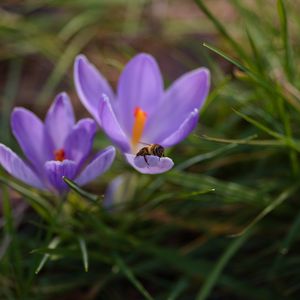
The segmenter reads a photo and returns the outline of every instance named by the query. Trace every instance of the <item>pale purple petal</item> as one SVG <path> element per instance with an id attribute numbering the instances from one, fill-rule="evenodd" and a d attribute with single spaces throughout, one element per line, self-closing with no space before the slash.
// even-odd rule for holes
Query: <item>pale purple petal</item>
<path id="1" fill-rule="evenodd" d="M 197 125 L 199 117 L 199 113 L 198 109 L 195 109 L 180 126 L 179 128 L 168 137 L 161 141 L 156 142 L 164 147 L 170 147 L 178 143 L 187 137 L 190 133 Z"/>
<path id="2" fill-rule="evenodd" d="M 172 160 L 171 159 L 167 157 L 163 157 L 159 158 L 160 157 L 149 155 L 151 156 L 146 156 L 147 162 L 145 160 L 143 156 L 140 156 L 136 157 L 136 155 L 135 155 L 127 153 L 124 154 L 129 164 L 135 168 L 135 169 L 141 173 L 146 174 L 158 174 L 163 173 L 168 171 L 172 168 L 174 164 Z"/>
<path id="3" fill-rule="evenodd" d="M 75 61 L 74 68 L 74 78 L 76 90 L 79 97 L 82 103 L 95 119 L 99 122 L 98 113 L 99 103 L 102 98 L 102 94 L 106 94 L 110 99 L 114 99 L 114 95 L 112 90 L 110 86 L 107 81 L 95 67 L 96 66 L 92 65 L 84 55 L 78 55 Z"/>
<path id="4" fill-rule="evenodd" d="M 115 204 L 117 204 L 119 198 L 125 199 L 124 198 L 124 194 L 123 192 L 127 191 L 127 184 L 122 190 L 122 184 L 123 186 L 126 182 L 124 175 L 119 175 L 109 183 L 105 193 L 103 203 L 103 207 L 111 211 L 111 210 Z"/>
<path id="5" fill-rule="evenodd" d="M 96 131 L 96 125 L 95 121 L 89 118 L 81 120 L 76 124 L 71 132 L 68 136 L 65 141 L 64 148 L 66 159 L 74 161 L 79 165 L 86 159 L 90 152 L 92 148 L 94 138 Z"/>
<path id="6" fill-rule="evenodd" d="M 52 140 L 53 145 L 55 149 L 62 149 L 63 145 L 66 138 L 72 129 L 75 123 L 75 119 L 73 109 L 69 98 L 66 93 L 60 93 L 55 99 L 53 103 L 47 113 L 45 120 L 45 129 L 47 130 L 48 134 Z"/>
<path id="7" fill-rule="evenodd" d="M 106 96 L 104 96 L 99 108 L 99 117 L 101 121 L 102 124 L 102 128 L 104 131 L 113 142 L 116 145 L 123 151 L 129 151 L 130 147 L 130 145 L 127 137 L 123 131 L 120 125 L 112 108 L 111 104 L 109 100 Z"/>
<path id="8" fill-rule="evenodd" d="M 3 168 L 10 174 L 16 178 L 27 184 L 40 189 L 45 189 L 44 185 L 43 184 L 38 177 L 32 170 L 30 167 L 25 164 L 21 158 L 16 155 L 13 151 L 4 145 L 0 143 L 0 163 Z"/>
<path id="9" fill-rule="evenodd" d="M 62 178 L 64 176 L 68 178 L 69 179 L 73 180 L 76 174 L 77 166 L 75 162 L 69 160 L 68 160 L 61 161 L 49 161 L 45 163 L 45 169 L 46 175 L 53 191 L 61 192 L 69 188 Z"/>
<path id="10" fill-rule="evenodd" d="M 151 118 L 152 114 L 157 108 L 162 100 L 163 92 L 163 82 L 159 68 L 154 58 L 150 55 L 142 53 L 131 59 L 125 67 L 120 77 L 118 87 L 117 105 L 116 106 L 118 118 L 120 118 L 120 123 L 127 135 L 131 135 L 134 119 L 134 111 L 137 106 L 147 113 L 148 117 Z"/>
<path id="11" fill-rule="evenodd" d="M 115 157 L 115 148 L 111 146 L 110 146 L 105 149 L 97 154 L 95 158 L 88 164 L 79 176 L 75 181 L 78 185 L 83 185 L 95 179 L 109 169 Z"/>
<path id="12" fill-rule="evenodd" d="M 11 125 L 13 133 L 22 149 L 24 153 L 36 168 L 37 171 L 41 169 L 44 164 L 44 162 L 52 158 L 51 148 L 49 144 L 49 139 L 45 133 L 44 126 L 40 119 L 30 111 L 23 108 L 15 108 L 12 113 L 11 118 Z"/>
<path id="13" fill-rule="evenodd" d="M 210 84 L 210 72 L 205 68 L 201 68 L 185 74 L 175 81 L 165 94 L 161 105 L 154 116 L 150 119 L 146 126 L 144 135 L 145 139 L 145 142 L 163 140 L 175 132 L 194 109 L 200 109 L 204 103 L 208 93 Z"/>

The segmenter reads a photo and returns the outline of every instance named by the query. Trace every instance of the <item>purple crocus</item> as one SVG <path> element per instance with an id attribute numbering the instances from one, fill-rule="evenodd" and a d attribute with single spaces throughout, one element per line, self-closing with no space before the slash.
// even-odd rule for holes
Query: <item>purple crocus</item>
<path id="1" fill-rule="evenodd" d="M 13 133 L 29 162 L 24 162 L 19 156 L 10 149 L 4 145 L 0 143 L 0 163 L 5 170 L 12 175 L 25 183 L 42 190 L 49 190 L 56 193 L 61 193 L 67 190 L 67 186 L 61 177 L 65 176 L 80 185 L 83 185 L 94 179 L 103 173 L 109 168 L 113 161 L 115 156 L 115 149 L 111 146 L 96 154 L 94 158 L 88 162 L 96 130 L 96 125 L 95 121 L 89 118 L 83 119 L 75 124 L 74 112 L 67 93 L 61 93 L 56 98 L 47 113 L 44 124 L 35 114 L 28 110 L 20 107 L 14 109 L 11 116 L 11 125 Z"/>
<path id="2" fill-rule="evenodd" d="M 152 155 L 147 157 L 147 161 L 141 156 L 135 156 L 138 151 L 147 144 L 158 144 L 164 147 L 170 147 L 182 141 L 198 124 L 199 112 L 207 96 L 210 83 L 210 72 L 205 68 L 200 68 L 185 74 L 178 79 L 164 92 L 163 80 L 158 65 L 152 56 L 143 53 L 137 55 L 127 63 L 119 79 L 116 96 L 106 80 L 88 60 L 84 55 L 79 55 L 76 59 L 74 69 L 75 86 L 82 103 L 98 122 L 108 136 L 120 149 L 124 154 L 128 162 L 137 170 L 142 173 L 154 174 L 165 172 L 172 168 L 173 162 L 169 157 L 161 158 Z"/>

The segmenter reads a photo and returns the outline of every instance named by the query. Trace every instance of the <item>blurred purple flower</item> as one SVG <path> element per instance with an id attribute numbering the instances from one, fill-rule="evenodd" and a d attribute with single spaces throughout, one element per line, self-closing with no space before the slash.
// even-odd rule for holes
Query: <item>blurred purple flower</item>
<path id="1" fill-rule="evenodd" d="M 173 146 L 185 138 L 198 124 L 199 112 L 208 94 L 210 82 L 210 72 L 205 68 L 200 68 L 185 74 L 174 82 L 168 90 L 164 92 L 163 81 L 158 65 L 152 56 L 142 53 L 134 57 L 125 67 L 119 81 L 116 96 L 106 80 L 88 60 L 84 55 L 79 55 L 76 59 L 74 69 L 75 86 L 82 103 L 98 122 L 107 135 L 123 152 L 127 160 L 134 168 L 142 173 L 155 174 L 165 172 L 172 168 L 174 162 L 169 158 L 161 158 L 154 156 L 147 156 L 148 165 L 142 156 L 136 156 L 137 151 L 146 145 L 142 143 L 159 144 L 165 147 Z"/>
<path id="2" fill-rule="evenodd" d="M 96 154 L 94 158 L 87 163 L 88 157 L 90 156 L 94 137 L 96 130 L 96 125 L 95 121 L 89 118 L 83 119 L 75 124 L 74 112 L 67 93 L 61 93 L 56 98 L 47 113 L 44 124 L 37 116 L 27 109 L 21 108 L 15 108 L 12 113 L 11 118 L 11 125 L 13 133 L 29 162 L 25 162 L 10 149 L 4 145 L 0 143 L 0 163 L 5 170 L 18 179 L 32 186 L 43 190 L 47 189 L 54 192 L 60 193 L 69 189 L 61 177 L 65 176 L 80 185 L 83 185 L 94 179 L 103 173 L 109 168 L 113 161 L 115 156 L 115 149 L 111 146 Z"/>

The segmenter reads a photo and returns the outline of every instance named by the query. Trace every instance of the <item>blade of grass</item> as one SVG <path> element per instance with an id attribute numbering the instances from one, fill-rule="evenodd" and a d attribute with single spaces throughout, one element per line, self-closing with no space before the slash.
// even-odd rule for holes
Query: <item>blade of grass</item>
<path id="1" fill-rule="evenodd" d="M 249 75 L 254 76 L 256 79 L 256 75 L 252 73 L 252 71 L 248 68 L 244 66 L 240 63 L 227 55 L 222 51 L 206 43 L 203 43 L 203 46 L 214 52 L 237 67 L 241 70 L 248 74 Z"/>
<path id="2" fill-rule="evenodd" d="M 93 202 L 98 202 L 100 199 L 100 197 L 98 196 L 85 191 L 79 187 L 76 183 L 64 176 L 63 175 L 63 179 L 68 186 L 74 191 L 81 196 Z"/>
<path id="3" fill-rule="evenodd" d="M 217 97 L 217 96 L 221 94 L 222 90 L 223 90 L 227 87 L 231 80 L 231 76 L 226 76 L 218 85 L 214 87 L 214 88 L 209 94 L 202 108 L 201 109 L 201 115 L 205 112 L 210 105 Z"/>
<path id="4" fill-rule="evenodd" d="M 41 216 L 46 220 L 50 220 L 52 215 L 53 209 L 53 208 L 49 203 L 47 200 L 35 193 L 30 190 L 25 188 L 18 184 L 3 177 L 0 177 L 0 182 L 4 182 L 3 183 L 19 193 L 23 196 L 24 196 L 24 200 L 28 202 L 39 214 Z"/>
<path id="5" fill-rule="evenodd" d="M 233 241 L 232 242 L 217 262 L 208 276 L 201 289 L 196 297 L 196 300 L 205 300 L 210 295 L 213 288 L 217 283 L 220 275 L 230 260 L 236 253 L 246 241 L 249 237 L 250 236 L 250 232 L 246 232 L 248 233 L 237 238 Z"/>
<path id="6" fill-rule="evenodd" d="M 264 73 L 265 71 L 265 67 L 263 64 L 263 60 L 258 49 L 257 48 L 256 44 L 248 27 L 246 27 L 246 32 L 249 43 L 251 47 L 252 52 L 255 60 L 255 62 L 254 66 L 256 66 L 259 73 Z"/>
<path id="7" fill-rule="evenodd" d="M 69 44 L 65 51 L 61 56 L 54 69 L 48 78 L 46 84 L 42 89 L 38 97 L 37 103 L 39 106 L 44 104 L 50 97 L 58 84 L 63 77 L 66 73 L 67 69 L 71 66 L 75 57 L 81 50 L 94 36 L 96 32 L 96 28 L 92 30 L 89 28 L 77 34 Z"/>
<path id="8" fill-rule="evenodd" d="M 80 248 L 82 254 L 82 258 L 85 272 L 88 272 L 89 265 L 88 260 L 88 254 L 85 240 L 81 237 L 79 237 L 78 240 Z"/>
<path id="9" fill-rule="evenodd" d="M 279 114 L 284 125 L 284 127 L 285 133 L 288 139 L 288 140 L 292 140 L 293 138 L 292 130 L 290 122 L 290 117 L 287 111 L 286 111 L 284 99 L 280 96 L 278 96 L 277 99 L 278 108 Z M 293 149 L 289 150 L 290 161 L 292 168 L 293 173 L 296 177 L 299 171 L 299 166 L 297 154 L 295 150 Z"/>
<path id="10" fill-rule="evenodd" d="M 240 46 L 235 40 L 235 39 L 231 37 L 224 26 L 215 18 L 209 10 L 204 4 L 202 0 L 195 0 L 195 1 L 198 6 L 206 16 L 210 19 L 217 29 L 228 41 L 232 46 L 239 54 L 241 57 L 245 57 L 245 55 L 244 51 Z"/>
<path id="11" fill-rule="evenodd" d="M 300 228 L 300 212 L 296 217 L 289 231 L 280 248 L 280 254 L 282 255 L 286 254 L 289 250 L 295 238 L 298 237 L 299 232 Z"/>
<path id="12" fill-rule="evenodd" d="M 215 142 L 219 143 L 223 143 L 228 144 L 226 143 L 232 144 L 245 145 L 264 146 L 286 146 L 286 145 L 283 141 L 273 140 L 255 140 L 235 139 L 228 139 L 211 137 L 204 135 L 201 137 L 206 140 Z"/>
<path id="13" fill-rule="evenodd" d="M 285 52 L 285 68 L 287 75 L 288 79 L 293 82 L 295 72 L 294 67 L 293 57 L 291 45 L 289 41 L 288 25 L 287 14 L 285 4 L 283 0 L 278 0 L 277 5 L 280 22 L 281 28 L 281 34 L 284 46 Z M 290 121 L 290 117 L 285 108 L 285 103 L 283 97 L 278 97 L 279 113 L 282 119 L 285 129 L 286 134 L 288 138 L 292 138 L 292 131 Z M 291 150 L 289 154 L 292 167 L 295 176 L 299 171 L 299 164 L 297 154 L 296 152 Z"/>
<path id="14" fill-rule="evenodd" d="M 7 81 L 4 92 L 3 97 L 1 115 L 1 140 L 4 144 L 8 144 L 10 139 L 9 130 L 9 118 L 10 114 L 18 89 L 21 75 L 22 67 L 22 59 L 14 59 L 10 62 L 9 67 Z"/>
<path id="15" fill-rule="evenodd" d="M 240 63 L 227 55 L 222 51 L 206 43 L 203 43 L 203 46 L 209 49 L 225 59 L 247 74 L 258 86 L 262 86 L 272 94 L 276 93 L 277 91 L 273 89 L 273 84 L 270 83 L 258 74 L 250 69 L 244 66 Z"/>
<path id="16" fill-rule="evenodd" d="M 22 270 L 21 262 L 22 262 L 18 240 L 18 236 L 16 233 L 15 222 L 9 196 L 8 187 L 3 185 L 2 188 L 3 212 L 5 222 L 4 227 L 4 231 L 6 234 L 9 243 L 10 243 L 8 251 L 9 259 L 15 278 L 16 284 L 17 293 L 21 296 L 23 291 Z"/>
<path id="17" fill-rule="evenodd" d="M 182 272 L 191 278 L 195 278 L 195 276 L 201 276 L 202 278 L 206 278 L 207 274 L 213 269 L 213 264 L 207 260 L 201 259 L 194 259 L 188 256 L 183 255 L 173 248 L 165 247 L 158 247 L 157 245 L 153 245 L 145 243 L 140 245 L 138 250 L 143 253 L 143 252 L 148 253 L 154 256 L 156 260 L 157 260 L 163 264 L 168 266 L 168 268 L 172 270 L 176 270 Z M 239 278 L 237 279 L 225 274 L 220 273 L 219 278 L 219 284 L 226 289 L 234 290 L 236 294 L 240 295 L 242 299 L 260 299 L 262 300 L 269 299 L 270 294 L 267 289 L 261 288 L 253 289 L 253 287 L 246 282 Z"/>
<path id="18" fill-rule="evenodd" d="M 44 266 L 48 260 L 50 256 L 50 254 L 45 254 L 42 258 L 40 262 L 35 271 L 35 274 L 38 274 Z M 48 248 L 51 249 L 55 249 L 58 245 L 60 243 L 60 239 L 59 237 L 55 237 L 49 244 Z"/>
<path id="19" fill-rule="evenodd" d="M 137 279 L 134 275 L 132 271 L 130 269 L 124 262 L 119 255 L 115 254 L 115 262 L 118 267 L 120 270 L 127 278 L 139 292 L 143 295 L 145 299 L 150 300 L 154 300 L 154 299 Z"/>
<path id="20" fill-rule="evenodd" d="M 177 165 L 174 169 L 182 171 L 183 170 L 198 163 L 206 160 L 211 159 L 229 151 L 237 147 L 237 144 L 230 144 L 213 151 L 195 156 Z"/>
<path id="21" fill-rule="evenodd" d="M 235 234 L 231 236 L 234 237 L 241 236 L 245 234 L 260 221 L 286 200 L 299 188 L 299 184 L 297 184 L 285 190 L 270 204 L 261 211 L 241 232 Z"/>
<path id="22" fill-rule="evenodd" d="M 276 257 L 270 271 L 269 276 L 271 280 L 273 279 L 283 260 L 285 256 L 289 251 L 292 245 L 292 244 L 299 235 L 300 225 L 300 213 L 298 213 L 296 217 L 295 217 L 291 226 L 287 234 L 281 243 L 278 255 Z"/>
<path id="23" fill-rule="evenodd" d="M 281 36 L 282 38 L 285 51 L 285 60 L 284 64 L 288 79 L 292 82 L 293 82 L 295 73 L 295 64 L 293 60 L 293 56 L 291 44 L 289 39 L 288 24 L 287 12 L 286 10 L 285 1 L 281 0 L 278 0 L 277 3 L 278 13 L 280 22 L 281 32 Z"/>
<path id="24" fill-rule="evenodd" d="M 83 13 L 77 15 L 73 18 L 62 28 L 58 34 L 58 35 L 62 40 L 66 41 L 68 40 L 78 32 L 79 32 L 84 28 L 98 21 L 101 15 L 101 10 L 91 11 L 93 10 L 84 10 Z"/>
<path id="25" fill-rule="evenodd" d="M 173 285 L 172 288 L 170 295 L 165 299 L 170 300 L 177 300 L 180 295 L 188 286 L 189 285 L 188 280 L 186 277 L 179 279 L 178 281 L 173 288 Z"/>
<path id="26" fill-rule="evenodd" d="M 170 201 L 168 202 L 174 201 L 176 202 L 181 200 L 186 201 L 201 201 L 201 198 L 193 198 L 200 195 L 204 195 L 210 193 L 215 192 L 215 188 L 210 188 L 208 189 L 191 192 L 178 194 L 178 192 L 174 193 L 173 192 L 167 193 L 160 195 L 155 198 L 151 199 L 151 201 L 147 202 L 146 203 L 143 207 L 143 209 L 147 208 L 147 209 L 155 207 L 161 204 L 162 203 L 166 203 L 166 201 Z"/>
<path id="27" fill-rule="evenodd" d="M 222 57 L 237 67 L 248 75 L 257 85 L 262 87 L 270 93 L 274 97 L 282 97 L 287 103 L 291 105 L 298 110 L 300 110 L 300 105 L 298 100 L 300 99 L 300 95 L 297 90 L 297 89 L 293 87 L 290 83 L 286 82 L 285 83 L 282 79 L 278 79 L 281 85 L 283 86 L 284 90 L 281 90 L 277 88 L 273 89 L 276 84 L 274 81 L 269 82 L 268 78 L 266 79 L 257 73 L 244 66 L 237 61 L 227 55 L 222 51 L 210 45 L 203 43 L 203 46 L 209 49 Z M 293 97 L 293 96 L 298 99 L 296 100 Z"/>
<path id="28" fill-rule="evenodd" d="M 184 172 L 174 171 L 165 175 L 167 180 L 168 181 L 178 185 L 179 186 L 187 188 L 190 192 L 191 189 L 199 190 L 200 189 L 215 189 L 214 193 L 221 196 L 224 202 L 227 203 L 245 202 L 254 203 L 262 205 L 264 203 L 269 203 L 269 196 L 264 193 L 264 192 L 250 188 L 241 184 L 238 184 L 234 182 L 224 181 L 217 179 L 213 177 L 201 174 L 195 174 Z"/>
<path id="29" fill-rule="evenodd" d="M 286 146 L 288 146 L 293 149 L 299 152 L 300 150 L 300 148 L 295 141 L 290 138 L 287 138 L 283 135 L 272 130 L 259 122 L 251 117 L 248 116 L 234 109 L 233 109 L 235 113 L 253 125 L 263 131 L 276 138 L 285 142 Z"/>

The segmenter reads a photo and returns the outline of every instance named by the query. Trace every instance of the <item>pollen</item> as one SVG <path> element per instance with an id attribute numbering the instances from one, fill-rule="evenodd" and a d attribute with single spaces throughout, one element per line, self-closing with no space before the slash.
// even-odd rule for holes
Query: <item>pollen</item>
<path id="1" fill-rule="evenodd" d="M 54 151 L 54 156 L 56 161 L 64 161 L 65 159 L 65 153 L 64 149 L 59 149 Z"/>
<path id="2" fill-rule="evenodd" d="M 143 111 L 140 107 L 136 107 L 134 111 L 134 121 L 132 133 L 132 147 L 134 150 L 139 142 L 140 142 L 144 129 L 147 118 L 147 113 Z"/>

